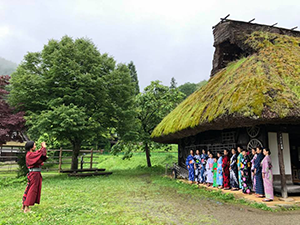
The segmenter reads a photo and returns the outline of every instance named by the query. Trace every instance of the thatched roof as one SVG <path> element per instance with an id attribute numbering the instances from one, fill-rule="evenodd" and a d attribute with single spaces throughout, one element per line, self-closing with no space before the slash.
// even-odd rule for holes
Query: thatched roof
<path id="1" fill-rule="evenodd" d="M 247 57 L 242 58 L 229 64 L 213 76 L 206 85 L 191 95 L 169 114 L 165 117 L 152 133 L 152 137 L 154 141 L 166 143 L 175 143 L 181 138 L 209 130 L 219 130 L 240 127 L 245 127 L 262 124 L 300 124 L 300 38 L 271 33 L 261 32 L 252 32 L 244 43 L 255 50 L 255 53 Z"/>

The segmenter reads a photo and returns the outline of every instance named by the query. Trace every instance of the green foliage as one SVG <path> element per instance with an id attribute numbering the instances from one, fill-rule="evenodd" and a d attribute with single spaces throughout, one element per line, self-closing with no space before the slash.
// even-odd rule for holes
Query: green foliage
<path id="1" fill-rule="evenodd" d="M 155 143 L 151 141 L 150 136 L 153 130 L 158 123 L 173 109 L 182 101 L 183 95 L 177 88 L 170 88 L 161 84 L 159 81 L 153 81 L 150 85 L 145 88 L 143 92 L 136 96 L 136 106 L 138 115 L 135 124 L 137 132 L 131 136 L 132 138 L 127 141 L 121 141 L 113 147 L 113 153 L 124 152 L 124 158 L 128 158 L 132 156 L 131 152 L 138 149 L 139 150 L 143 149 L 146 153 L 149 167 L 151 166 L 150 157 L 150 148 L 163 148 L 167 151 L 171 149 L 171 146 L 167 145 L 162 145 Z"/>
<path id="2" fill-rule="evenodd" d="M 177 88 L 177 83 L 174 77 L 172 77 L 171 80 L 170 85 L 170 89 L 174 89 Z"/>
<path id="3" fill-rule="evenodd" d="M 207 84 L 207 81 L 205 80 L 202 81 L 198 83 L 199 84 L 193 83 L 188 82 L 183 84 L 178 87 L 179 91 L 180 91 L 185 94 L 185 98 L 186 98 L 206 84 Z"/>
<path id="4" fill-rule="evenodd" d="M 5 58 L 0 57 L 0 75 L 9 75 L 15 71 L 17 67 L 17 64 L 8 60 L 4 59 Z"/>
<path id="5" fill-rule="evenodd" d="M 300 38 L 261 32 L 255 32 L 248 37 L 245 43 L 258 51 L 257 53 L 229 64 L 228 66 L 213 76 L 206 85 L 192 94 L 168 115 L 163 120 L 155 129 L 152 134 L 152 137 L 159 137 L 164 136 L 178 132 L 184 129 L 192 128 L 213 122 L 220 118 L 237 117 L 253 119 L 253 120 L 292 117 L 299 117 L 300 107 L 300 68 L 299 64 L 300 58 Z"/>
<path id="6" fill-rule="evenodd" d="M 74 40 L 68 36 L 64 36 L 60 41 L 54 40 L 50 40 L 41 52 L 28 53 L 24 58 L 23 62 L 19 65 L 16 72 L 12 74 L 11 84 L 12 88 L 9 100 L 17 109 L 26 111 L 26 118 L 30 136 L 33 139 L 38 139 L 42 134 L 47 133 L 50 139 L 63 143 L 67 141 L 73 145 L 73 153 L 72 168 L 76 168 L 78 152 L 83 142 L 92 142 L 97 141 L 99 137 L 107 133 L 108 129 L 115 128 L 119 137 L 126 139 L 133 125 L 133 121 L 135 117 L 135 110 L 133 109 L 134 99 L 134 86 L 131 81 L 130 72 L 127 66 L 122 64 L 117 65 L 114 59 L 106 54 L 101 54 L 96 47 L 90 40 L 82 38 Z"/>
<path id="7" fill-rule="evenodd" d="M 139 83 L 136 69 L 135 65 L 134 64 L 132 60 L 128 65 L 128 67 L 130 71 L 131 80 L 133 83 L 135 87 L 135 93 L 136 95 L 140 93 Z"/>
<path id="8" fill-rule="evenodd" d="M 28 169 L 26 165 L 26 151 L 24 150 L 22 150 L 22 152 L 18 154 L 18 159 L 17 164 L 18 162 L 18 168 L 17 177 L 20 178 L 24 178 L 28 172 Z"/>

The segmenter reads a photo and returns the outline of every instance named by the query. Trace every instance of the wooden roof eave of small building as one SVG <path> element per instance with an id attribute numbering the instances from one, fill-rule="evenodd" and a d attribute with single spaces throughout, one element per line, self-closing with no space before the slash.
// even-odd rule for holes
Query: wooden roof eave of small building
<path id="1" fill-rule="evenodd" d="M 255 32 L 250 34 L 245 42 L 253 48 L 256 52 L 249 56 L 241 58 L 229 64 L 214 75 L 205 86 L 191 95 L 186 99 L 161 121 L 161 122 L 154 130 L 151 138 L 155 141 L 165 143 L 177 143 L 181 138 L 193 135 L 209 130 L 217 130 L 265 124 L 300 124 L 300 70 L 299 66 L 300 56 L 300 38 L 277 34 L 261 32 Z"/>

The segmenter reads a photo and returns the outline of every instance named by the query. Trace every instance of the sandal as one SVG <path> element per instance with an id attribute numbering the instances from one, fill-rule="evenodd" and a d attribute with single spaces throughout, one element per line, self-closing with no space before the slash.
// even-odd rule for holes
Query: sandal
<path id="1" fill-rule="evenodd" d="M 264 199 L 261 201 L 266 202 L 270 202 L 274 200 L 270 199 Z"/>

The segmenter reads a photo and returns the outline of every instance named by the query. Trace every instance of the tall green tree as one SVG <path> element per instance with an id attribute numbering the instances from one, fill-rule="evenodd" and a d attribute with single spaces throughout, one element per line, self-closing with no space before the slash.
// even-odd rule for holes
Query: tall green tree
<path id="1" fill-rule="evenodd" d="M 135 93 L 136 95 L 140 93 L 139 83 L 137 73 L 136 68 L 132 60 L 128 65 L 128 67 L 130 71 L 130 73 L 131 79 L 135 87 Z"/>
<path id="2" fill-rule="evenodd" d="M 208 81 L 204 80 L 198 83 L 192 83 L 188 82 L 183 84 L 178 87 L 178 88 L 181 92 L 185 94 L 185 98 L 186 98 L 197 90 L 199 89 L 207 83 L 207 82 Z"/>
<path id="3" fill-rule="evenodd" d="M 136 139 L 132 139 L 128 142 L 121 142 L 112 149 L 115 153 L 119 151 L 125 151 L 125 156 L 130 154 L 132 150 L 138 148 L 142 148 L 146 154 L 147 166 L 151 168 L 151 148 L 156 147 L 164 147 L 168 148 L 168 145 L 161 145 L 153 142 L 150 137 L 151 133 L 161 120 L 170 112 L 183 100 L 184 94 L 180 92 L 177 88 L 172 88 L 172 89 L 167 86 L 162 85 L 160 81 L 152 81 L 150 85 L 145 88 L 143 92 L 136 96 L 136 102 L 137 114 L 135 126 L 136 130 L 135 136 L 133 135 Z"/>
<path id="4" fill-rule="evenodd" d="M 90 40 L 82 38 L 74 40 L 71 37 L 65 36 L 59 41 L 51 39 L 41 52 L 28 53 L 24 58 L 23 62 L 19 65 L 11 80 L 12 89 L 10 95 L 10 102 L 17 108 L 26 112 L 27 127 L 31 138 L 38 139 L 42 134 L 46 133 L 60 141 L 69 141 L 73 147 L 72 162 L 71 169 L 78 169 L 78 159 L 79 151 L 83 142 L 94 138 L 99 134 L 107 132 L 108 129 L 114 127 L 120 138 L 126 138 L 127 133 L 126 130 L 131 128 L 135 115 L 134 106 L 134 87 L 131 81 L 130 72 L 127 66 L 122 64 L 117 65 L 114 59 L 106 54 L 101 54 L 96 47 Z"/>
<path id="5" fill-rule="evenodd" d="M 171 78 L 170 87 L 172 89 L 177 88 L 177 83 L 175 78 L 173 77 Z"/>

